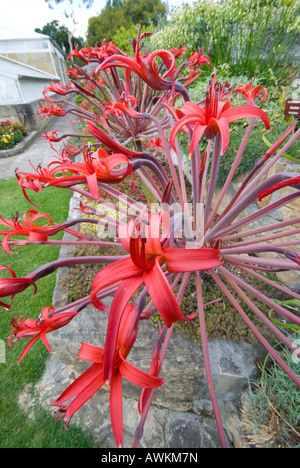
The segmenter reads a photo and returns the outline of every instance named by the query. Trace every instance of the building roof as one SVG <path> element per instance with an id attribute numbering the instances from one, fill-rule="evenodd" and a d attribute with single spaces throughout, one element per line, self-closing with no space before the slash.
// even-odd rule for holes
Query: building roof
<path id="1" fill-rule="evenodd" d="M 14 60 L 4 56 L 0 55 L 0 74 L 13 77 L 17 79 L 22 77 L 39 79 L 48 80 L 59 80 L 60 78 L 56 76 L 35 68 L 23 63 Z"/>

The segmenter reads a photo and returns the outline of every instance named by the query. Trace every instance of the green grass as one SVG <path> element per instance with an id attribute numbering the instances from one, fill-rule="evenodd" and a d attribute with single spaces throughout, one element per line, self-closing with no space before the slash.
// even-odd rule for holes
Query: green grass
<path id="1" fill-rule="evenodd" d="M 72 427 L 66 432 L 61 424 L 55 424 L 55 418 L 45 411 L 39 411 L 35 418 L 31 421 L 19 406 L 18 401 L 19 396 L 26 385 L 38 382 L 44 372 L 45 363 L 49 355 L 42 342 L 37 342 L 18 366 L 17 361 L 26 343 L 21 341 L 15 344 L 14 349 L 6 348 L 5 357 L 5 363 L 0 363 L 0 447 L 5 448 L 79 448 L 94 447 L 89 436 L 78 429 Z M 38 293 L 32 298 L 33 289 L 29 288 L 13 298 L 11 311 L 0 310 L 0 339 L 7 343 L 7 339 L 12 329 L 10 323 L 13 317 L 21 315 L 36 318 L 40 313 L 43 307 L 52 305 L 52 297 L 57 273 L 53 273 L 47 277 L 42 279 L 37 282 Z M 17 275 L 21 277 L 31 272 L 43 264 L 54 261 L 59 257 L 59 246 L 27 246 L 25 247 L 13 247 L 13 255 L 6 254 L 1 248 L 0 253 L 0 265 L 4 265 L 14 269 Z M 59 223 L 67 219 L 71 192 L 67 190 L 49 188 L 38 194 L 30 193 L 30 199 L 40 206 L 39 211 L 48 213 L 52 218 L 54 223 Z M 18 211 L 20 217 L 29 209 L 34 208 L 22 197 L 22 192 L 15 179 L 0 182 L 0 214 L 5 218 L 9 218 Z M 59 239 L 64 235 L 60 233 L 52 238 Z"/>

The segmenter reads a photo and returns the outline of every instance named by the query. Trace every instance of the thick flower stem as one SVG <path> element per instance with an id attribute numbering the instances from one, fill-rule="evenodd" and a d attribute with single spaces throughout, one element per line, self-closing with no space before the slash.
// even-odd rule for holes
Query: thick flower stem
<path id="1" fill-rule="evenodd" d="M 205 367 L 207 382 L 213 406 L 215 417 L 220 439 L 222 448 L 227 448 L 226 436 L 225 435 L 222 423 L 219 409 L 214 387 L 211 368 L 210 361 L 208 344 L 206 326 L 204 307 L 202 288 L 202 281 L 197 272 L 195 275 L 197 292 L 198 312 L 200 327 L 202 346 Z"/>

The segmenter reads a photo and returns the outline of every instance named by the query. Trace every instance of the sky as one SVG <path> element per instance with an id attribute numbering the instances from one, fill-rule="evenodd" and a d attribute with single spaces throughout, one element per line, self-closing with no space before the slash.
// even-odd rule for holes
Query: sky
<path id="1" fill-rule="evenodd" d="M 63 13 L 63 5 L 55 6 L 55 10 L 51 10 L 46 3 L 45 0 L 0 0 L 0 4 L 5 1 L 5 14 L 3 14 L 4 8 L 0 17 L 0 28 L 3 27 L 15 29 L 23 32 L 32 33 L 35 28 L 41 28 L 48 23 L 55 19 L 68 27 L 72 31 L 72 23 L 68 23 Z M 106 0 L 94 0 L 94 6 L 88 9 L 84 8 L 80 8 L 76 16 L 79 24 L 76 26 L 75 35 L 79 36 L 86 37 L 86 33 L 88 24 L 88 19 L 93 16 L 97 16 L 106 3 Z M 169 0 L 169 4 L 172 6 L 176 6 L 182 3 L 182 0 Z"/>

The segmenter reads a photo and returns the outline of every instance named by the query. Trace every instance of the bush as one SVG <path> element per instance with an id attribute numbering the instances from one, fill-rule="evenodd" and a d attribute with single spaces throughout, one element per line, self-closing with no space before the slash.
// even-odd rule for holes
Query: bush
<path id="1" fill-rule="evenodd" d="M 249 390 L 244 399 L 242 414 L 242 422 L 245 441 L 252 446 L 264 448 L 299 448 L 300 438 L 300 428 L 299 393 L 296 385 L 291 381 L 277 364 L 272 359 L 272 364 L 268 369 L 264 371 L 262 378 L 258 381 L 252 381 Z M 286 359 L 289 365 L 294 368 L 295 372 L 299 372 L 299 363 L 289 351 L 281 351 L 282 356 Z"/>
<path id="2" fill-rule="evenodd" d="M 6 121 L 0 122 L 0 150 L 4 150 L 13 148 L 17 144 L 22 141 L 24 137 L 27 133 L 27 131 L 24 126 L 17 123 L 17 122 L 13 123 L 8 120 Z"/>
<path id="3" fill-rule="evenodd" d="M 177 47 L 182 43 L 191 51 L 201 46 L 210 57 L 213 65 L 217 68 L 221 65 L 228 64 L 231 71 L 234 75 L 246 74 L 249 79 L 256 75 L 266 74 L 269 69 L 274 69 L 287 62 L 291 48 L 299 32 L 299 0 L 278 0 L 274 1 L 266 0 L 226 0 L 222 2 L 208 2 L 204 0 L 198 0 L 192 6 L 184 5 L 174 10 L 168 25 L 153 36 L 152 41 L 153 45 L 158 48 L 166 48 Z"/>

